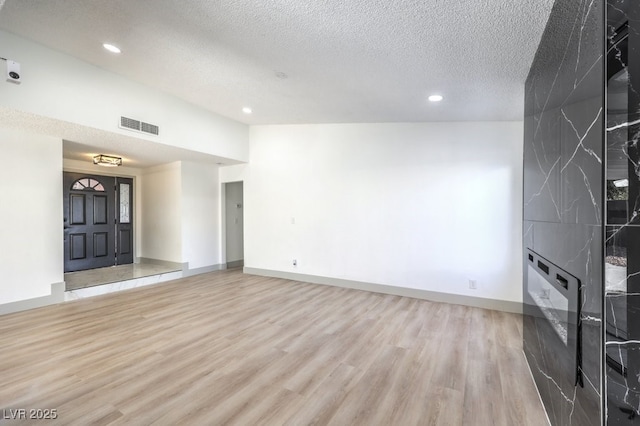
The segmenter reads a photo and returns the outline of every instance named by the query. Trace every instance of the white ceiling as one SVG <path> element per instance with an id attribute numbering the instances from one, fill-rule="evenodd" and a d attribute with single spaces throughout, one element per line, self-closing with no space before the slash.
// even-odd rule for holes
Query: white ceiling
<path id="1" fill-rule="evenodd" d="M 170 93 L 219 114 L 249 124 L 518 120 L 523 116 L 523 85 L 554 0 L 263 0 L 259 1 L 233 0 L 8 0 L 0 2 L 0 28 L 69 54 L 116 73 Z M 103 42 L 111 42 L 122 48 L 122 55 L 110 54 L 100 47 Z M 446 96 L 441 104 L 430 104 L 425 98 L 435 92 Z M 249 116 L 240 112 L 245 105 L 255 112 Z"/>

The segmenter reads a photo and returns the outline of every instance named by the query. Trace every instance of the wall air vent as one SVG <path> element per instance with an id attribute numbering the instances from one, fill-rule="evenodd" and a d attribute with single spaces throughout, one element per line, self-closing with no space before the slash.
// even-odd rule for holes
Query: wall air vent
<path id="1" fill-rule="evenodd" d="M 141 131 L 147 133 L 153 134 L 154 135 L 158 135 L 159 133 L 159 127 L 156 125 L 151 124 L 143 122 L 141 122 Z"/>
<path id="2" fill-rule="evenodd" d="M 119 127 L 122 128 L 127 129 L 154 135 L 159 135 L 159 126 L 155 125 L 130 118 L 122 116 L 120 119 L 120 123 Z"/>

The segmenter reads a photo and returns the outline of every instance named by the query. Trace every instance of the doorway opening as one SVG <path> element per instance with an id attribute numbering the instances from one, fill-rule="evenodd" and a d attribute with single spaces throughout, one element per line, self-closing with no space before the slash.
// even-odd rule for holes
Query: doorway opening
<path id="1" fill-rule="evenodd" d="M 225 238 L 224 246 L 225 250 L 226 268 L 232 268 L 244 266 L 244 222 L 243 213 L 244 209 L 243 200 L 243 182 L 231 182 L 223 184 L 224 202 L 224 233 Z"/>
<path id="2" fill-rule="evenodd" d="M 63 172 L 64 237 L 64 273 L 133 263 L 133 179 L 127 178 L 79 173 Z"/>

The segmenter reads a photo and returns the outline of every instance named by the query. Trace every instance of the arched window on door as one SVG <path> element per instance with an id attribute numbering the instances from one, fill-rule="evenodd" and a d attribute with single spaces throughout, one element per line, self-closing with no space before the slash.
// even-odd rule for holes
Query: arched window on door
<path id="1" fill-rule="evenodd" d="M 105 190 L 103 185 L 98 181 L 94 179 L 88 178 L 81 178 L 73 183 L 71 189 L 74 190 L 89 191 L 93 191 L 104 192 Z"/>

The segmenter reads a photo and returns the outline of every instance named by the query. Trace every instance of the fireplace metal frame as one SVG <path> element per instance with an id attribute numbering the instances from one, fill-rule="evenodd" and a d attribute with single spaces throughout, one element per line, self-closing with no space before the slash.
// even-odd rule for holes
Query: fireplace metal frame
<path id="1" fill-rule="evenodd" d="M 583 386 L 581 370 L 581 335 L 580 328 L 581 290 L 580 280 L 544 257 L 527 248 L 525 254 L 527 270 L 525 284 L 524 301 L 528 311 L 537 318 L 536 322 L 539 334 L 545 338 L 543 345 L 545 349 L 545 357 L 549 360 L 556 360 L 557 374 L 569 374 L 568 379 Z M 553 309 L 553 305 L 540 306 L 541 299 L 545 297 L 533 297 L 530 290 L 537 291 L 530 282 L 531 272 L 542 278 L 550 287 L 551 291 L 566 298 L 566 309 Z M 562 337 L 563 329 L 566 334 L 566 339 Z"/>

